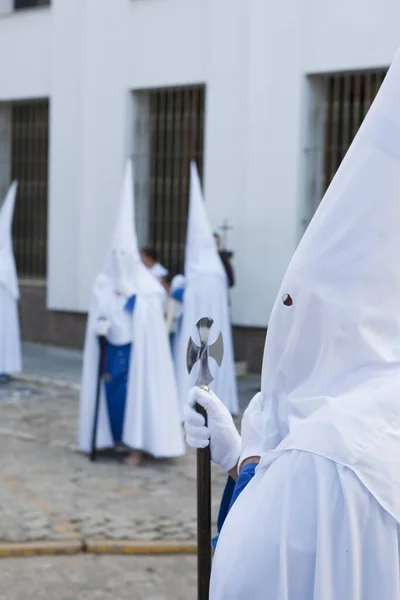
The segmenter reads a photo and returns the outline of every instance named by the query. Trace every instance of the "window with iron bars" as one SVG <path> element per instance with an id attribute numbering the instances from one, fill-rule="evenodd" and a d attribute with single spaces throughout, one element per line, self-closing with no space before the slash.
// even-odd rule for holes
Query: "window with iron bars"
<path id="1" fill-rule="evenodd" d="M 203 174 L 204 123 L 205 107 L 205 86 L 191 86 L 135 92 L 134 97 L 135 125 L 133 158 L 135 174 L 136 223 L 140 246 L 150 246 L 155 249 L 161 262 L 173 273 L 182 272 L 185 247 L 189 192 L 189 169 L 191 159 L 196 161 L 201 179 Z"/>
<path id="2" fill-rule="evenodd" d="M 50 5 L 51 1 L 49 0 L 14 0 L 14 10 L 19 10 L 28 8 L 32 8 L 42 6 Z"/>
<path id="3" fill-rule="evenodd" d="M 47 262 L 47 219 L 48 197 L 48 148 L 49 126 L 49 105 L 47 100 L 37 100 L 0 104 L 0 192 L 1 202 L 12 180 L 18 180 L 18 190 L 13 223 L 13 240 L 15 257 L 19 276 L 27 278 L 42 279 L 46 278 Z"/>
<path id="4" fill-rule="evenodd" d="M 386 69 L 348 73 L 343 73 L 315 76 L 310 77 L 310 90 L 311 94 L 309 132 L 309 143 L 306 149 L 306 168 L 307 180 L 305 214 L 303 223 L 306 228 L 333 178 L 374 100 L 386 74 Z"/>

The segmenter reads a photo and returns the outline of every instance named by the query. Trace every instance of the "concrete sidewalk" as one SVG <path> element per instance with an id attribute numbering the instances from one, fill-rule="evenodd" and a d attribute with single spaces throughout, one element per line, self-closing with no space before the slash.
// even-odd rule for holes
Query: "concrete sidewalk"
<path id="1" fill-rule="evenodd" d="M 26 342 L 22 344 L 23 364 L 23 373 L 32 377 L 46 378 L 51 379 L 60 380 L 75 384 L 80 384 L 81 378 L 83 353 L 81 351 L 59 348 Z"/>
<path id="2" fill-rule="evenodd" d="M 31 343 L 23 343 L 22 349 L 23 355 L 23 374 L 27 376 L 32 380 L 48 379 L 61 381 L 72 384 L 75 386 L 80 385 L 81 378 L 83 354 L 82 351 L 59 348 Z M 238 380 L 240 406 L 242 411 L 246 407 L 249 400 L 258 390 L 260 385 L 260 376 L 252 374 Z"/>

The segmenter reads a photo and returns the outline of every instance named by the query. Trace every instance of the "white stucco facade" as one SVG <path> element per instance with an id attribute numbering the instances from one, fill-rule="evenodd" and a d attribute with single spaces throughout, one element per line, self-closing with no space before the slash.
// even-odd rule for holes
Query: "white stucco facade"
<path id="1" fill-rule="evenodd" d="M 283 273 L 300 237 L 303 212 L 304 150 L 307 125 L 307 74 L 388 66 L 399 44 L 400 3 L 396 0 L 279 0 L 52 0 L 52 6 L 11 13 L 8 0 L 0 1 L 0 102 L 25 98 L 49 97 L 51 110 L 49 176 L 48 309 L 82 311 L 87 310 L 91 284 L 104 259 L 112 229 L 114 212 L 126 157 L 132 152 L 132 90 L 202 83 L 206 85 L 205 195 L 210 219 L 215 226 L 228 219 L 233 228 L 229 240 L 235 255 L 237 285 L 232 295 L 235 324 L 264 327 Z"/>

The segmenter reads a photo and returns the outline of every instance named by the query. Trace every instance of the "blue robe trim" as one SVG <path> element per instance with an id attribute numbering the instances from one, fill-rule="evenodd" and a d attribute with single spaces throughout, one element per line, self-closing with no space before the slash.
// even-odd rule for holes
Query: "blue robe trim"
<path id="1" fill-rule="evenodd" d="M 213 548 L 215 549 L 218 541 L 218 538 L 226 518 L 229 512 L 236 500 L 254 476 L 258 463 L 249 463 L 241 471 L 236 482 L 230 477 L 228 478 L 222 498 L 219 511 L 217 524 L 218 530 L 218 535 L 212 541 Z"/>
<path id="2" fill-rule="evenodd" d="M 171 297 L 175 299 L 177 301 L 181 303 L 183 303 L 185 288 L 178 288 L 172 292 Z"/>
<path id="3" fill-rule="evenodd" d="M 133 314 L 134 309 L 136 302 L 136 295 L 134 295 L 128 299 L 124 307 L 126 311 L 132 314 Z"/>
<path id="4" fill-rule="evenodd" d="M 107 342 L 104 350 L 102 374 L 105 385 L 107 407 L 112 435 L 115 443 L 122 442 L 126 402 L 128 378 L 131 352 L 133 344 L 129 344 L 118 346 Z M 126 303 L 125 308 L 128 312 L 133 313 L 137 296 L 132 296 Z"/>

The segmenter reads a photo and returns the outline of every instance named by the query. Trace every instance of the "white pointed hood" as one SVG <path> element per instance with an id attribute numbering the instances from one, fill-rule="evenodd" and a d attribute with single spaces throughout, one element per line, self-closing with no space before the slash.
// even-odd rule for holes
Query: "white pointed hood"
<path id="1" fill-rule="evenodd" d="M 199 335 L 194 325 L 198 319 L 205 316 L 211 318 L 214 322 L 210 337 L 213 341 L 221 331 L 224 341 L 224 356 L 221 368 L 217 368 L 215 361 L 211 361 L 210 366 L 214 380 L 211 387 L 226 405 L 232 414 L 238 414 L 238 400 L 228 293 L 228 281 L 206 213 L 198 174 L 195 164 L 191 163 L 191 182 L 187 240 L 185 260 L 185 289 L 183 301 L 183 318 L 178 332 L 174 350 L 179 399 L 183 415 L 189 389 L 194 385 L 195 369 L 189 377 L 186 365 L 187 344 L 190 336 L 196 341 Z"/>
<path id="2" fill-rule="evenodd" d="M 79 431 L 79 447 L 85 452 L 90 452 L 91 448 L 96 399 L 99 358 L 98 329 L 99 319 L 107 319 L 109 327 L 106 336 L 108 342 L 117 347 L 132 343 L 127 376 L 126 403 L 124 412 L 122 442 L 129 447 L 147 452 L 156 457 L 177 457 L 185 453 L 170 346 L 164 317 L 163 302 L 165 292 L 163 288 L 141 261 L 134 226 L 134 202 L 132 165 L 128 161 L 113 239 L 105 268 L 95 282 L 87 328 L 84 353 L 80 406 Z M 97 447 L 104 448 L 114 446 L 106 399 L 106 387 L 101 385 L 97 437 Z M 127 310 L 126 299 L 136 294 L 133 310 Z"/>
<path id="3" fill-rule="evenodd" d="M 265 450 L 297 448 L 310 451 L 351 467 L 382 505 L 400 520 L 400 192 L 400 54 L 398 54 L 371 109 L 354 141 L 289 266 L 270 319 L 262 375 L 262 387 L 268 420 L 266 430 Z M 272 459 L 264 458 L 264 465 Z"/>
<path id="4" fill-rule="evenodd" d="M 0 282 L 9 292 L 15 299 L 19 298 L 19 291 L 18 280 L 13 251 L 12 236 L 12 224 L 16 197 L 17 189 L 17 182 L 13 182 L 0 209 Z"/>
<path id="5" fill-rule="evenodd" d="M 185 258 L 185 277 L 191 278 L 201 273 L 216 274 L 226 279 L 226 274 L 221 260 L 219 256 L 215 240 L 207 216 L 204 202 L 197 167 L 193 161 L 190 167 L 190 194 L 188 224 L 186 249 Z"/>
<path id="6" fill-rule="evenodd" d="M 149 294 L 156 293 L 163 294 L 164 290 L 159 282 L 155 279 L 144 265 L 141 260 L 135 227 L 134 206 L 134 188 L 132 163 L 130 159 L 127 164 L 122 190 L 121 198 L 114 231 L 111 247 L 103 270 L 99 277 L 102 280 L 105 276 L 121 294 L 128 297 L 138 293 Z"/>

